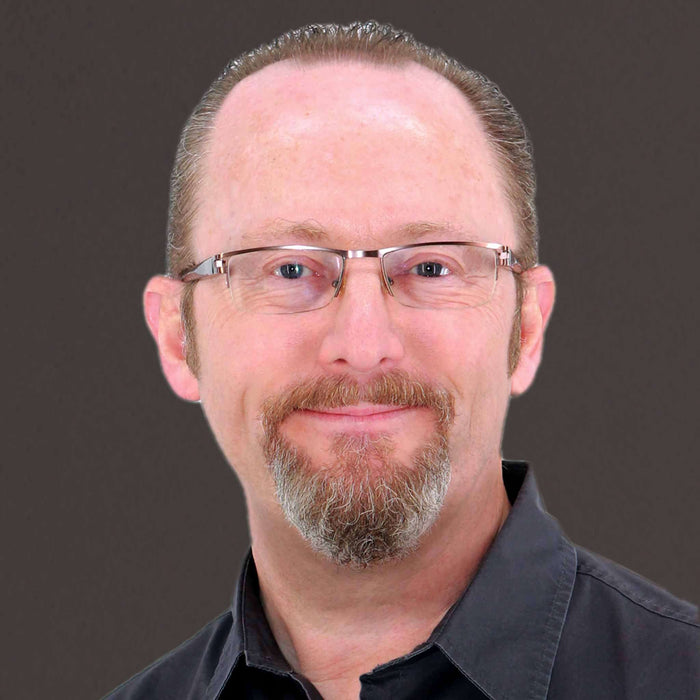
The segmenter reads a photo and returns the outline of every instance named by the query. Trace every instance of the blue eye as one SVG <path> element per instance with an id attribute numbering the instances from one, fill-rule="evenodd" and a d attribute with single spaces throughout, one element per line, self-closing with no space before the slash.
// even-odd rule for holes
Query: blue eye
<path id="1" fill-rule="evenodd" d="M 286 279 L 297 279 L 311 274 L 311 271 L 303 265 L 296 263 L 286 263 L 279 266 L 275 271 L 276 274 Z"/>
<path id="2" fill-rule="evenodd" d="M 435 277 L 447 275 L 449 270 L 440 263 L 432 261 L 419 263 L 410 270 L 421 277 Z"/>

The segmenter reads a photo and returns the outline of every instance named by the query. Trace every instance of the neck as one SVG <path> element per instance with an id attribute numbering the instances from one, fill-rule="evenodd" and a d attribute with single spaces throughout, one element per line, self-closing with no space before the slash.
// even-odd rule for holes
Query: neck
<path id="1" fill-rule="evenodd" d="M 499 461 L 498 470 L 488 469 L 489 477 L 466 498 L 448 498 L 437 522 L 423 539 L 418 549 L 406 558 L 359 569 L 339 566 L 313 551 L 296 530 L 269 513 L 256 518 L 256 508 L 249 509 L 253 550 L 265 613 L 279 647 L 291 666 L 311 680 L 325 697 L 358 697 L 359 676 L 377 666 L 408 653 L 427 639 L 448 610 L 459 598 L 473 577 L 482 559 L 509 512 L 509 505 L 502 482 Z"/>

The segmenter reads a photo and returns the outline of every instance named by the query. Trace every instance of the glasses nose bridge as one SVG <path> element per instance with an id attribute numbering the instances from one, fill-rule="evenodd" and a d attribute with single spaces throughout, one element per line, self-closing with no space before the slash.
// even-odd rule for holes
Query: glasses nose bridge
<path id="1" fill-rule="evenodd" d="M 383 261 L 383 256 L 380 250 L 364 250 L 359 249 L 355 250 L 349 250 L 343 251 L 342 259 L 342 266 L 340 280 L 335 292 L 334 298 L 338 296 L 346 285 L 347 263 L 348 259 L 365 258 L 376 258 L 379 264 L 379 275 L 384 289 L 390 296 L 394 296 L 385 272 Z"/>
<path id="2" fill-rule="evenodd" d="M 348 259 L 357 258 L 371 257 L 378 258 L 380 257 L 380 250 L 363 250 L 359 249 L 357 250 L 347 250 L 343 252 L 345 253 L 344 257 Z"/>

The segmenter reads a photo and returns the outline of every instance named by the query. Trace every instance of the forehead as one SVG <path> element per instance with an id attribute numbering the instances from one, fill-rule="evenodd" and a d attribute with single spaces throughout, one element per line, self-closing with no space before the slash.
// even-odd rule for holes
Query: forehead
<path id="1" fill-rule="evenodd" d="M 467 238 L 513 243 L 514 227 L 499 168 L 478 116 L 457 88 L 439 74 L 412 62 L 397 66 L 379 66 L 357 61 L 302 64 L 284 61 L 265 68 L 240 82 L 227 97 L 217 115 L 205 158 L 194 244 L 199 254 L 240 247 L 245 235 L 263 243 L 276 232 L 305 222 L 328 235 L 328 242 L 344 248 L 401 244 L 391 233 L 424 224 L 444 225 L 453 232 L 462 230 Z"/>

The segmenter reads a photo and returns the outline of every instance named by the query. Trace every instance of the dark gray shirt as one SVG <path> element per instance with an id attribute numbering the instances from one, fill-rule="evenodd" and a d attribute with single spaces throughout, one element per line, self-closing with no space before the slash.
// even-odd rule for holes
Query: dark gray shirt
<path id="1" fill-rule="evenodd" d="M 561 532 L 556 521 L 543 510 L 534 478 L 524 462 L 503 462 L 503 477 L 513 508 L 469 586 L 426 641 L 409 654 L 378 667 L 361 677 L 361 698 L 454 698 L 504 700 L 599 700 L 603 699 L 696 700 L 700 695 L 697 609 L 631 572 L 571 544 Z M 311 683 L 289 666 L 277 646 L 263 612 L 253 558 L 247 556 L 232 608 L 201 630 L 198 634 L 108 695 L 109 700 L 210 700 L 230 698 L 321 698 Z"/>

